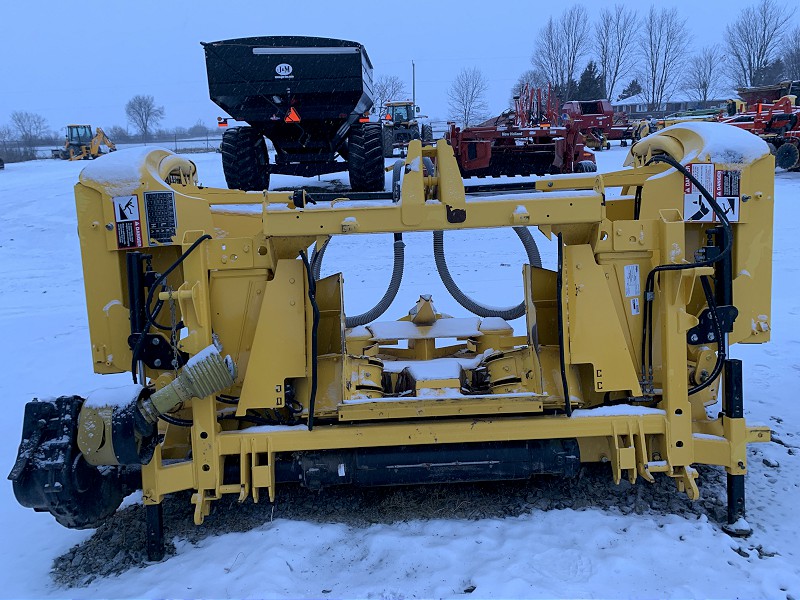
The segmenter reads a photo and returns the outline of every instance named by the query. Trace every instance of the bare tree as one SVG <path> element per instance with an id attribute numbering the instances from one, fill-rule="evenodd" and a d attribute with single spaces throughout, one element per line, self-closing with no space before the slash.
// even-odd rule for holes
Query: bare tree
<path id="1" fill-rule="evenodd" d="M 672 95 L 678 86 L 688 47 L 688 35 L 685 18 L 681 18 L 675 8 L 669 9 L 664 8 L 659 10 L 651 6 L 640 32 L 638 40 L 638 45 L 644 63 L 637 77 L 643 87 L 642 94 L 648 105 L 648 110 L 658 110 L 662 103 Z"/>
<path id="2" fill-rule="evenodd" d="M 110 127 L 106 132 L 112 141 L 116 143 L 129 141 L 131 136 L 128 133 L 127 129 L 119 125 L 115 125 Z"/>
<path id="3" fill-rule="evenodd" d="M 392 75 L 382 75 L 373 83 L 373 92 L 374 100 L 373 113 L 378 113 L 383 110 L 386 102 L 399 99 L 408 95 L 408 92 L 404 82 L 398 76 Z"/>
<path id="4" fill-rule="evenodd" d="M 744 8 L 734 22 L 726 26 L 724 38 L 727 52 L 730 59 L 731 77 L 736 85 L 747 87 L 775 82 L 762 82 L 757 80 L 759 73 L 763 73 L 768 65 L 776 59 L 779 49 L 783 46 L 787 31 L 791 23 L 795 10 L 783 3 L 779 4 L 774 0 L 760 0 L 755 4 Z M 792 43 L 796 44 L 798 40 L 794 39 Z"/>
<path id="5" fill-rule="evenodd" d="M 533 67 L 542 72 L 549 83 L 564 95 L 564 100 L 570 100 L 574 91 L 575 81 L 581 60 L 588 52 L 587 46 L 589 19 L 586 9 L 579 4 L 566 9 L 556 21 L 551 17 L 539 33 L 537 45 L 531 59 Z"/>
<path id="6" fill-rule="evenodd" d="M 151 95 L 136 95 L 126 103 L 125 109 L 128 120 L 139 132 L 146 143 L 148 134 L 159 124 L 164 117 L 165 111 L 163 106 L 159 107 L 155 105 L 154 97 Z"/>
<path id="7" fill-rule="evenodd" d="M 606 97 L 610 99 L 614 99 L 614 92 L 621 80 L 626 77 L 632 72 L 635 62 L 634 52 L 632 52 L 628 43 L 633 34 L 636 30 L 638 15 L 636 11 L 627 10 L 623 5 L 617 4 L 611 9 L 603 9 L 600 14 L 598 26 L 595 32 L 594 49 L 603 80 Z"/>
<path id="8" fill-rule="evenodd" d="M 485 96 L 488 89 L 488 83 L 482 72 L 477 67 L 463 68 L 458 74 L 448 90 L 449 117 L 466 127 L 488 118 L 488 107 Z"/>
<path id="9" fill-rule="evenodd" d="M 0 125 L 0 143 L 4 143 L 12 141 L 14 136 L 14 131 L 10 126 L 6 125 Z"/>
<path id="10" fill-rule="evenodd" d="M 41 115 L 24 111 L 16 111 L 11 113 L 10 117 L 12 126 L 17 132 L 20 141 L 29 146 L 34 145 L 35 141 L 47 135 L 48 131 L 48 127 L 46 119 Z"/>
<path id="11" fill-rule="evenodd" d="M 196 137 L 207 136 L 209 133 L 209 129 L 205 125 L 201 119 L 198 119 L 194 125 L 188 128 L 187 132 L 189 136 Z"/>
<path id="12" fill-rule="evenodd" d="M 684 80 L 684 88 L 691 98 L 700 103 L 703 109 L 708 101 L 714 93 L 720 91 L 724 78 L 722 66 L 724 62 L 724 55 L 717 44 L 704 48 L 690 59 L 688 63 Z"/>
<path id="13" fill-rule="evenodd" d="M 785 36 L 785 40 L 783 46 L 783 59 L 785 67 L 785 78 L 793 80 L 800 80 L 800 46 L 798 46 L 798 40 L 800 40 L 800 26 L 797 26 Z"/>

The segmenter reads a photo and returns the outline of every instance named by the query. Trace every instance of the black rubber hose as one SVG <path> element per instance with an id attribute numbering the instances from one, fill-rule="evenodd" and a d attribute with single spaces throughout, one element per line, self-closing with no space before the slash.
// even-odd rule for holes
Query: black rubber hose
<path id="1" fill-rule="evenodd" d="M 150 288 L 148 294 L 145 304 L 146 307 L 151 307 L 156 288 L 163 285 L 169 275 L 204 241 L 213 237 L 209 234 L 205 234 L 199 238 L 163 273 L 158 278 Z M 137 341 L 132 352 L 132 374 L 134 384 L 138 383 L 136 373 L 136 366 L 146 334 L 154 323 L 154 318 L 149 309 L 146 311 L 147 321 L 144 330 Z"/>
<path id="2" fill-rule="evenodd" d="M 523 300 L 518 306 L 500 309 L 489 307 L 476 302 L 470 298 L 458 287 L 449 271 L 446 261 L 444 249 L 444 240 L 443 231 L 433 231 L 433 249 L 436 266 L 441 279 L 449 293 L 460 305 L 472 313 L 482 317 L 499 317 L 509 321 L 525 315 L 525 304 Z M 513 229 L 523 243 L 530 265 L 536 267 L 541 267 L 541 259 L 537 245 L 530 231 L 525 227 L 514 227 Z"/>
<path id="3" fill-rule="evenodd" d="M 313 430 L 314 414 L 318 375 L 318 329 L 320 317 L 320 311 L 315 297 L 316 291 L 316 285 L 308 258 L 305 252 L 301 250 L 299 253 L 305 267 L 308 281 L 308 295 L 309 301 L 312 307 L 313 317 L 311 335 L 311 380 L 308 413 L 308 422 L 307 426 L 309 431 Z"/>
<path id="4" fill-rule="evenodd" d="M 390 282 L 383 296 L 373 308 L 361 314 L 345 318 L 345 326 L 349 328 L 355 327 L 369 323 L 377 319 L 386 312 L 394 300 L 398 292 L 401 285 L 404 269 L 404 251 L 405 245 L 402 239 L 402 234 L 394 233 L 394 253 L 393 268 Z"/>
<path id="5" fill-rule="evenodd" d="M 727 357 L 725 347 L 722 329 L 717 311 L 717 307 L 715 299 L 708 281 L 708 277 L 702 275 L 701 283 L 711 316 L 715 337 L 717 341 L 717 357 L 714 368 L 708 378 L 696 386 L 689 389 L 688 394 L 690 396 L 701 391 L 711 385 L 717 378 L 721 372 Z"/>
<path id="6" fill-rule="evenodd" d="M 563 237 L 560 232 L 557 237 L 558 247 L 557 283 L 556 287 L 557 297 L 558 340 L 559 344 L 559 353 L 560 373 L 564 395 L 564 406 L 565 412 L 568 417 L 572 416 L 571 400 L 568 385 L 566 370 L 565 342 L 564 327 L 563 302 L 563 253 L 564 249 L 563 242 Z"/>
<path id="7" fill-rule="evenodd" d="M 392 275 L 388 286 L 382 298 L 369 310 L 361 314 L 345 318 L 345 325 L 349 328 L 364 325 L 376 320 L 386 312 L 394 300 L 401 285 L 404 269 L 404 250 L 405 246 L 400 233 L 394 233 L 394 255 Z M 313 278 L 319 280 L 322 260 L 330 239 L 320 247 L 319 251 L 315 249 L 312 255 L 311 266 Z"/>
<path id="8" fill-rule="evenodd" d="M 320 275 L 323 258 L 328 245 L 333 237 L 329 237 L 320 247 L 315 243 L 314 249 L 312 253 L 311 260 L 312 275 L 317 282 L 321 277 Z"/>
<path id="9" fill-rule="evenodd" d="M 193 420 L 183 419 L 165 414 L 162 414 L 158 417 L 168 423 L 173 425 L 187 428 L 193 426 Z"/>
<path id="10" fill-rule="evenodd" d="M 642 350 L 642 374 L 643 382 L 652 379 L 652 347 L 653 343 L 652 320 L 655 278 L 658 272 L 667 271 L 682 270 L 705 266 L 710 266 L 721 260 L 732 251 L 733 237 L 731 225 L 725 213 L 710 193 L 692 174 L 686 167 L 669 155 L 656 155 L 646 162 L 646 166 L 656 162 L 663 162 L 673 167 L 690 180 L 706 199 L 722 225 L 726 232 L 726 245 L 716 257 L 690 263 L 661 265 L 654 268 L 649 272 L 646 282 L 644 298 Z"/>

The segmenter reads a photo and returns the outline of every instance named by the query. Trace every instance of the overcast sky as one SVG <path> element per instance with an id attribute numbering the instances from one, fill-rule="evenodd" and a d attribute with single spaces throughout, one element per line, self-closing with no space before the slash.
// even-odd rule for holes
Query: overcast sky
<path id="1" fill-rule="evenodd" d="M 375 67 L 375 75 L 397 75 L 405 79 L 411 92 L 411 60 L 417 63 L 417 100 L 425 115 L 447 117 L 446 89 L 461 67 L 479 66 L 490 83 L 488 98 L 491 111 L 496 114 L 506 107 L 510 89 L 520 73 L 529 68 L 537 31 L 550 15 L 557 16 L 567 5 L 555 2 L 487 2 L 474 0 L 417 2 L 352 2 L 348 0 L 272 1 L 139 0 L 130 2 L 108 0 L 48 1 L 2 1 L 3 32 L 0 38 L 0 125 L 8 123 L 11 111 L 24 110 L 44 115 L 51 129 L 60 131 L 68 123 L 89 123 L 96 126 L 126 125 L 124 105 L 135 94 L 151 94 L 167 112 L 162 127 L 189 126 L 200 120 L 211 127 L 222 112 L 208 98 L 204 54 L 199 42 L 260 35 L 306 35 L 335 37 L 363 42 Z M 657 7 L 676 7 L 687 19 L 694 49 L 721 41 L 723 28 L 749 0 L 659 0 Z M 595 0 L 583 3 L 592 16 L 614 1 Z M 645 14 L 651 3 L 624 0 L 620 3 Z"/>

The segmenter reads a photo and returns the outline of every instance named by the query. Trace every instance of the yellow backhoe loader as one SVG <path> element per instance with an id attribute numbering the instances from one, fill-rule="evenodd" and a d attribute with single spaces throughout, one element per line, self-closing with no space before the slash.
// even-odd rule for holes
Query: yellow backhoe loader
<path id="1" fill-rule="evenodd" d="M 412 139 L 405 159 L 395 163 L 392 192 L 324 194 L 300 190 L 257 193 L 201 187 L 193 162 L 161 149 L 119 152 L 85 168 L 75 189 L 94 371 L 133 374 L 130 386 L 27 403 L 18 458 L 9 476 L 18 501 L 71 527 L 95 527 L 114 512 L 130 489 L 142 489 L 150 559 L 163 557 L 163 499 L 170 494 L 189 489 L 196 523 L 201 524 L 218 498 L 231 493 L 242 502 L 274 501 L 284 484 L 319 489 L 339 484 L 375 485 L 520 479 L 543 473 L 574 477 L 583 463 L 605 463 L 613 481 L 650 482 L 667 476 L 691 499 L 699 498 L 696 465 L 719 465 L 727 471 L 729 532 L 746 536 L 744 480 L 750 443 L 770 441 L 769 428 L 747 424 L 743 416 L 742 361 L 729 357 L 730 344 L 767 342 L 770 337 L 774 160 L 763 140 L 722 124 L 692 123 L 660 130 L 632 146 L 625 168 L 618 171 L 542 178 L 533 183 L 465 190 L 451 147 L 441 140 L 429 146 Z M 519 270 L 524 292 L 507 309 L 484 306 L 463 293 L 447 267 L 443 241 L 448 232 L 509 227 L 520 237 L 529 259 Z M 342 273 L 319 278 L 325 247 L 343 237 L 394 233 L 394 263 L 389 288 L 371 311 L 352 315 L 344 305 Z M 426 289 L 409 312 L 383 320 L 402 281 L 405 233 L 431 232 L 438 274 L 467 315 L 453 318 L 438 311 Z M 557 247 L 557 268 L 543 269 L 529 227 L 537 227 Z"/>
<path id="2" fill-rule="evenodd" d="M 96 158 L 104 153 L 101 146 L 105 145 L 110 153 L 116 151 L 116 146 L 106 135 L 102 128 L 98 127 L 93 135 L 91 125 L 68 125 L 65 143 L 62 148 L 52 150 L 52 158 L 59 158 L 65 160 L 86 160 Z"/>

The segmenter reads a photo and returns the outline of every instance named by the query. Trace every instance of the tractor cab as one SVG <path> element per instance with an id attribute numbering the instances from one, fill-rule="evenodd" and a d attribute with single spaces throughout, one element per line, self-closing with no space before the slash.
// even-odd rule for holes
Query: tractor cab
<path id="1" fill-rule="evenodd" d="M 415 118 L 413 103 L 408 101 L 403 102 L 387 102 L 385 120 L 390 121 L 396 124 L 407 123 L 411 121 Z"/>
<path id="2" fill-rule="evenodd" d="M 67 135 L 66 137 L 68 146 L 78 148 L 81 146 L 90 144 L 93 138 L 92 126 L 88 125 L 67 125 Z"/>
<path id="3" fill-rule="evenodd" d="M 430 144 L 433 140 L 432 126 L 428 123 L 420 125 L 417 114 L 419 110 L 412 101 L 405 101 L 390 101 L 385 104 L 385 112 L 383 116 L 383 139 L 384 157 L 389 158 L 393 156 L 396 149 L 400 150 L 401 155 L 405 154 L 409 142 L 420 138 L 424 144 Z"/>

